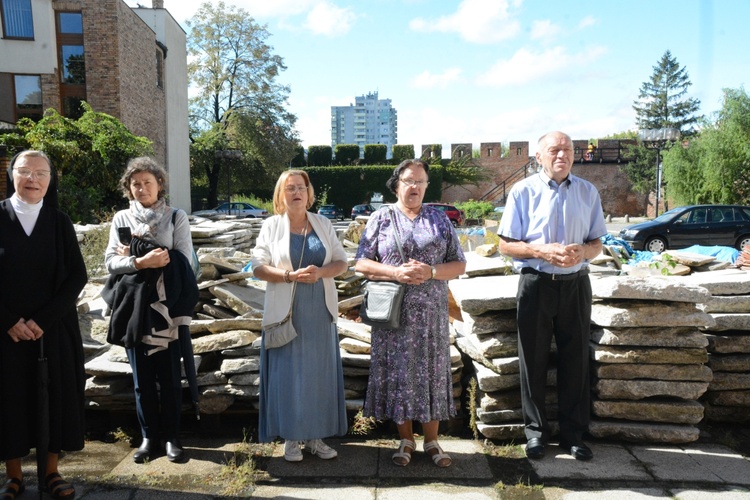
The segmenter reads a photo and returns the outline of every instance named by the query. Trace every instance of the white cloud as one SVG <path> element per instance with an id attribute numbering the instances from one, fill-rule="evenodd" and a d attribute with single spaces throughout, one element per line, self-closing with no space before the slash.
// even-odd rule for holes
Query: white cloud
<path id="1" fill-rule="evenodd" d="M 510 59 L 497 61 L 488 71 L 477 78 L 477 85 L 484 86 L 502 87 L 509 86 L 517 86 L 540 80 L 547 77 L 570 78 L 571 71 L 575 71 L 579 67 L 589 65 L 605 53 L 605 49 L 598 47 L 591 48 L 587 52 L 579 54 L 569 54 L 564 47 L 558 46 L 540 53 L 520 48 Z"/>
<path id="2" fill-rule="evenodd" d="M 315 34 L 329 36 L 338 36 L 348 33 L 356 20 L 356 16 L 352 10 L 348 8 L 340 8 L 333 4 L 328 2 L 321 2 L 314 6 L 312 10 L 308 13 L 305 27 Z"/>
<path id="3" fill-rule="evenodd" d="M 537 20 L 532 23 L 531 31 L 530 35 L 531 39 L 539 40 L 542 39 L 553 39 L 562 31 L 560 26 L 549 20 Z"/>
<path id="4" fill-rule="evenodd" d="M 583 29 L 598 23 L 598 20 L 592 16 L 585 16 L 579 23 L 578 27 L 579 29 Z"/>
<path id="5" fill-rule="evenodd" d="M 412 87 L 420 89 L 427 89 L 436 88 L 445 89 L 451 84 L 460 81 L 461 69 L 459 68 L 450 68 L 440 74 L 433 74 L 428 70 L 426 70 L 411 80 Z"/>
<path id="6" fill-rule="evenodd" d="M 520 23 L 514 19 L 509 11 L 511 6 L 507 0 L 462 0 L 455 13 L 435 19 L 417 18 L 410 21 L 410 28 L 414 30 L 431 31 L 446 33 L 458 33 L 464 40 L 474 43 L 493 43 L 513 38 L 521 32 Z M 514 7 L 521 2 L 512 2 Z"/>

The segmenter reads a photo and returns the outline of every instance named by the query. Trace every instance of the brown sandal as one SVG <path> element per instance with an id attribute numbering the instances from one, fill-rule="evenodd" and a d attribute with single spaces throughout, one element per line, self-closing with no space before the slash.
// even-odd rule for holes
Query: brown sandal
<path id="1" fill-rule="evenodd" d="M 25 486 L 24 482 L 20 479 L 16 478 L 8 478 L 0 489 L 0 500 L 15 500 L 15 498 L 21 495 L 25 490 Z"/>
<path id="2" fill-rule="evenodd" d="M 47 475 L 45 480 L 46 486 L 46 490 L 52 499 L 73 499 L 75 496 L 75 489 L 73 485 L 63 479 L 58 472 L 54 472 Z"/>

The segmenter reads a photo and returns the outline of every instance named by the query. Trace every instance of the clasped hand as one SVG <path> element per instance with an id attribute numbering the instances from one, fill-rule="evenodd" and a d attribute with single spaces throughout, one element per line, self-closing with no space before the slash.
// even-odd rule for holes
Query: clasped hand
<path id="1" fill-rule="evenodd" d="M 294 272 L 297 276 L 291 275 L 296 281 L 304 283 L 315 283 L 321 278 L 320 274 L 320 270 L 317 266 L 311 265 L 304 268 L 301 268 Z"/>
<path id="2" fill-rule="evenodd" d="M 8 333 L 15 343 L 24 340 L 37 340 L 42 336 L 44 332 L 34 320 L 25 321 L 22 317 L 15 325 L 8 330 Z"/>
<path id="3" fill-rule="evenodd" d="M 429 265 L 413 259 L 410 259 L 409 261 L 401 265 L 396 268 L 396 280 L 403 283 L 415 285 L 418 285 L 423 283 L 431 278 L 431 268 Z"/>
<path id="4" fill-rule="evenodd" d="M 558 243 L 552 243 L 545 246 L 545 260 L 557 267 L 565 268 L 572 267 L 581 263 L 585 257 L 585 247 L 581 244 L 573 244 L 565 245 Z"/>

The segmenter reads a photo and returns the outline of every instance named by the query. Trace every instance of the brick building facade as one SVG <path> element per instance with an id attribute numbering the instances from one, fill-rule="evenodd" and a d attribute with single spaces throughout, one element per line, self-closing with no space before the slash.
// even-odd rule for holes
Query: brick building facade
<path id="1" fill-rule="evenodd" d="M 123 0 L 30 0 L 32 19 L 16 34 L 7 26 L 0 42 L 0 94 L 6 94 L 6 99 L 0 98 L 0 123 L 10 127 L 21 116 L 40 117 L 43 110 L 54 108 L 64 115 L 75 118 L 79 111 L 78 101 L 85 100 L 94 110 L 117 117 L 133 134 L 146 137 L 152 141 L 155 158 L 166 167 L 169 174 L 170 205 L 190 211 L 190 199 L 186 36 L 179 24 L 164 10 L 162 0 L 154 0 L 151 7 L 130 8 Z M 27 14 L 18 12 L 19 18 Z M 33 87 L 38 80 L 38 90 Z"/>

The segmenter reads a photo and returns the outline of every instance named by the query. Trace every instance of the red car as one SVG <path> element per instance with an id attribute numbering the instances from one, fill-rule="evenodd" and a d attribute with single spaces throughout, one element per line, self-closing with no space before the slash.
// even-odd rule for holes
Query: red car
<path id="1" fill-rule="evenodd" d="M 465 216 L 463 212 L 452 205 L 440 203 L 425 203 L 425 205 L 431 206 L 435 208 L 444 212 L 450 220 L 452 224 L 456 227 L 463 225 Z"/>

